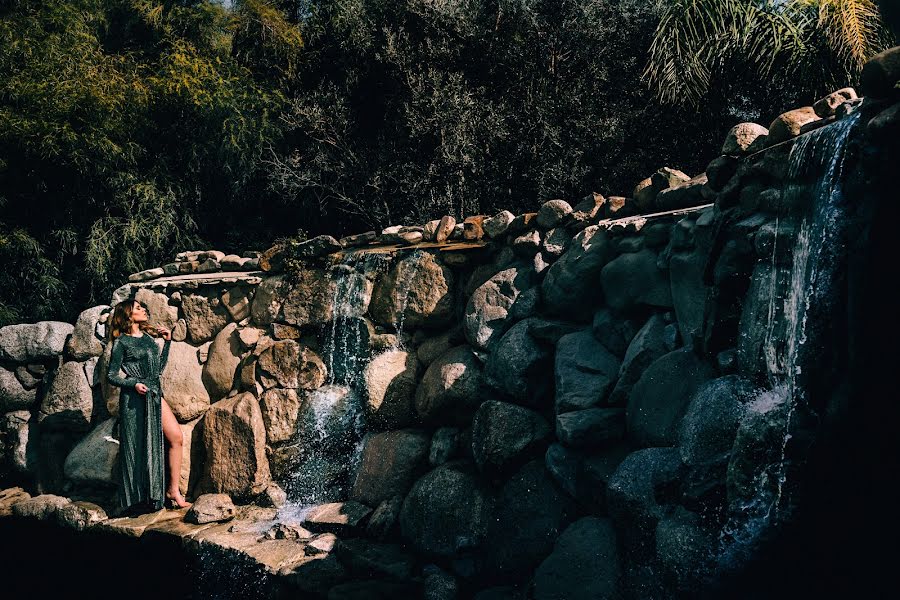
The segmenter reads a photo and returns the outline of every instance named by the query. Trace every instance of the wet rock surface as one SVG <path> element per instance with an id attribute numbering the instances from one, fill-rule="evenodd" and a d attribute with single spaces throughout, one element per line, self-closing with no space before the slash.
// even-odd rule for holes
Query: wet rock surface
<path id="1" fill-rule="evenodd" d="M 855 410 L 848 367 L 868 364 L 842 345 L 853 332 L 860 273 L 830 272 L 844 257 L 814 236 L 818 222 L 809 221 L 821 173 L 802 172 L 803 181 L 787 182 L 792 148 L 833 149 L 834 133 L 858 118 L 843 184 L 858 197 L 879 170 L 858 171 L 877 155 L 867 144 L 890 144 L 897 110 L 888 103 L 855 102 L 850 91 L 839 90 L 809 108 L 783 114 L 769 129 L 741 123 L 725 136 L 721 156 L 694 178 L 671 166 L 650 174 L 629 197 L 592 194 L 582 201 L 556 198 L 521 216 L 506 212 L 384 227 L 380 233 L 321 238 L 243 256 L 210 250 L 185 251 L 163 266 L 144 269 L 113 294 L 114 302 L 135 295 L 150 308 L 153 323 L 174 329 L 162 390 L 183 434 L 180 486 L 194 507 L 134 516 L 119 515 L 116 508 L 116 392 L 104 383 L 106 305 L 85 309 L 75 325 L 48 322 L 0 327 L 0 482 L 0 518 L 63 528 L 70 536 L 94 532 L 123 543 L 172 543 L 191 557 L 203 557 L 232 593 L 280 597 L 590 598 L 691 597 L 706 585 L 713 548 L 729 552 L 776 498 L 787 515 L 817 435 Z M 833 238 L 865 245 L 865 203 L 841 202 L 859 213 L 830 221 L 862 228 Z M 818 281 L 835 282 L 854 302 L 821 290 L 803 297 L 814 270 Z M 831 251 L 813 268 L 801 261 Z"/>

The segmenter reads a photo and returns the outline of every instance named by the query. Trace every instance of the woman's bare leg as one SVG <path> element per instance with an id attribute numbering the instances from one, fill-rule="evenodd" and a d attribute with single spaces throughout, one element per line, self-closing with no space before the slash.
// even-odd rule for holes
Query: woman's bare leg
<path id="1" fill-rule="evenodd" d="M 183 436 L 176 418 L 164 399 L 162 403 L 162 426 L 165 439 L 168 444 L 167 459 L 169 470 L 169 479 L 165 497 L 174 499 L 178 505 L 184 507 L 189 505 L 184 499 L 179 489 L 179 485 L 182 457 Z"/>

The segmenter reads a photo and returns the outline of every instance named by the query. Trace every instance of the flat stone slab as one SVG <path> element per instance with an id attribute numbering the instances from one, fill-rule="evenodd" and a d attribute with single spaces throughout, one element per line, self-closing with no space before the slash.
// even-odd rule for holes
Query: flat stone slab
<path id="1" fill-rule="evenodd" d="M 162 509 L 159 511 L 145 514 L 134 517 L 122 517 L 109 519 L 100 523 L 95 526 L 96 530 L 121 535 L 127 537 L 138 538 L 142 536 L 147 528 L 166 521 L 175 520 L 182 521 L 188 509 L 173 510 Z"/>
<path id="2" fill-rule="evenodd" d="M 608 229 L 615 228 L 633 226 L 635 230 L 640 230 L 649 220 L 667 217 L 675 217 L 702 211 L 713 207 L 715 203 L 708 203 L 702 205 L 653 213 L 640 214 L 616 219 L 605 219 L 598 222 L 597 225 Z"/>
<path id="3" fill-rule="evenodd" d="M 424 242 L 407 245 L 397 244 L 375 245 L 351 248 L 335 253 L 334 256 L 343 256 L 349 254 L 376 253 L 391 253 L 399 251 L 422 249 L 437 249 L 443 252 L 452 252 L 478 250 L 489 245 L 488 241 L 481 241 L 463 242 L 458 242 L 441 243 L 433 242 Z"/>
<path id="4" fill-rule="evenodd" d="M 269 525 L 260 525 L 260 522 L 253 522 L 253 526 L 246 522 L 218 524 L 198 533 L 187 541 L 189 548 L 199 551 L 213 547 L 227 554 L 235 554 L 251 559 L 273 574 L 283 570 L 290 571 L 307 557 L 305 542 L 299 540 L 279 539 L 269 540 L 262 538 L 265 528 Z"/>
<path id="5" fill-rule="evenodd" d="M 320 505 L 312 508 L 305 514 L 301 524 L 312 532 L 328 532 L 337 534 L 346 533 L 360 526 L 371 513 L 372 509 L 358 502 L 348 501 Z"/>
<path id="6" fill-rule="evenodd" d="M 249 283 L 259 283 L 262 277 L 268 276 L 267 272 L 256 270 L 258 271 L 219 271 L 178 275 L 164 276 L 150 280 L 130 283 L 133 287 L 152 287 L 161 284 L 175 284 L 194 281 L 207 283 L 227 279 L 232 279 Z"/>
<path id="7" fill-rule="evenodd" d="M 180 519 L 169 519 L 152 524 L 146 527 L 143 534 L 144 537 L 149 539 L 156 536 L 171 537 L 179 538 L 184 542 L 192 538 L 201 532 L 221 524 L 219 523 L 209 523 L 199 525 L 186 522 Z"/>

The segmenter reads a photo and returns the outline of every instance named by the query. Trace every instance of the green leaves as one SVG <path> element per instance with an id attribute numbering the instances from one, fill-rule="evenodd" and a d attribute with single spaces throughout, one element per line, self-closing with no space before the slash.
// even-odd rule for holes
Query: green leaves
<path id="1" fill-rule="evenodd" d="M 674 0 L 662 18 L 652 44 L 644 78 L 651 89 L 663 101 L 696 105 L 715 81 L 739 73 L 741 68 L 753 69 L 757 78 L 796 78 L 816 92 L 835 83 L 847 85 L 857 76 L 866 59 L 890 45 L 890 41 L 873 0 Z"/>
<path id="2" fill-rule="evenodd" d="M 10 261 L 33 275 L 0 289 L 0 301 L 15 318 L 35 318 L 49 310 L 48 290 L 69 290 L 70 294 L 57 294 L 56 318 L 72 318 L 86 302 L 108 301 L 108 294 L 130 273 L 170 261 L 177 247 L 203 244 L 200 234 L 213 237 L 241 222 L 250 197 L 261 192 L 260 161 L 265 147 L 279 139 L 276 115 L 284 105 L 285 53 L 295 62 L 302 43 L 297 32 L 265 1 L 248 2 L 233 14 L 211 1 L 113 0 L 26 0 L 0 8 L 0 155 L 0 193 L 7 200 L 0 208 L 0 227 L 5 233 Z M 282 49 L 278 59 L 266 64 L 266 52 L 275 44 Z M 260 54 L 255 61 L 248 60 L 244 48 L 253 46 Z M 251 27 L 248 22 L 264 21 L 265 26 Z"/>

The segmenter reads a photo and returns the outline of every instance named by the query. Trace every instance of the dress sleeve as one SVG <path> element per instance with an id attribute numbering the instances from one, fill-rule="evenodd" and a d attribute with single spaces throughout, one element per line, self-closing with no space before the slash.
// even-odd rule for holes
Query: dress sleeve
<path id="1" fill-rule="evenodd" d="M 122 366 L 124 351 L 124 345 L 118 338 L 113 341 L 110 361 L 107 372 L 107 380 L 113 385 L 124 388 L 134 388 L 138 381 L 137 379 L 128 377 L 121 377 L 119 374 Z"/>
<path id="2" fill-rule="evenodd" d="M 160 363 L 160 374 L 164 370 L 167 363 L 170 348 L 172 340 L 168 339 L 164 341 L 163 347 L 161 352 Z"/>

